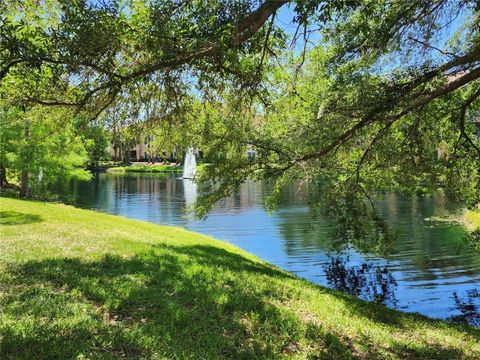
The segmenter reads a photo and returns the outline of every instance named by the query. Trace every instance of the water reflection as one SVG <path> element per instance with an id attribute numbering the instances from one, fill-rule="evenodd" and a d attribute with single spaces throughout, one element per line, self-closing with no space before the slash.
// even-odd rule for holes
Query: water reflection
<path id="1" fill-rule="evenodd" d="M 478 314 L 479 306 L 471 307 L 469 299 L 479 301 L 469 290 L 480 287 L 480 256 L 462 245 L 465 233 L 461 226 L 424 220 L 433 216 L 441 216 L 446 210 L 446 204 L 442 199 L 408 198 L 390 194 L 377 204 L 377 208 L 395 232 L 396 237 L 389 254 L 380 256 L 365 249 L 350 249 L 338 260 L 339 254 L 330 254 L 332 225 L 323 216 L 312 218 L 308 205 L 308 189 L 301 186 L 293 186 L 285 189 L 277 212 L 269 214 L 264 210 L 263 201 L 271 190 L 270 183 L 248 181 L 233 195 L 223 200 L 215 207 L 206 220 L 198 220 L 185 216 L 185 210 L 196 198 L 198 189 L 195 184 L 169 175 L 101 174 L 88 182 L 75 183 L 68 195 L 68 199 L 83 207 L 156 223 L 180 226 L 231 242 L 284 269 L 319 284 L 338 288 L 370 300 L 384 303 L 389 306 L 422 313 L 433 317 L 446 318 L 462 314 L 458 300 L 463 301 L 472 314 Z"/>
<path id="2" fill-rule="evenodd" d="M 457 292 L 453 292 L 453 297 L 455 302 L 455 306 L 452 310 L 461 313 L 450 317 L 451 321 L 467 323 L 471 325 L 480 327 L 480 292 L 477 288 L 473 288 L 464 292 L 462 295 Z"/>
<path id="3" fill-rule="evenodd" d="M 386 266 L 380 266 L 368 263 L 363 263 L 358 266 L 349 266 L 349 258 L 336 257 L 332 257 L 331 262 L 324 267 L 328 284 L 333 288 L 357 296 L 365 300 L 383 304 L 392 307 L 397 307 L 397 300 L 395 294 L 397 283 L 392 274 Z"/>
<path id="4" fill-rule="evenodd" d="M 197 199 L 198 194 L 197 191 L 197 187 L 198 185 L 196 183 L 189 179 L 183 179 L 184 194 L 185 202 L 186 206 L 189 207 L 193 206 L 193 205 Z"/>

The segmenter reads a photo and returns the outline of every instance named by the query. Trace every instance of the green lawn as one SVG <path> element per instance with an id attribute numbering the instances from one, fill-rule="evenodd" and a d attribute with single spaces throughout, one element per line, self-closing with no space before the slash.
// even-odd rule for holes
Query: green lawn
<path id="1" fill-rule="evenodd" d="M 78 209 L 65 205 L 1 198 L 0 285 L 0 359 L 143 358 L 241 359 L 298 358 L 466 359 L 480 358 L 480 330 L 398 312 L 314 285 L 270 265 L 235 247 L 193 232 Z"/>
<path id="2" fill-rule="evenodd" d="M 142 172 L 155 173 L 176 172 L 183 171 L 183 167 L 178 166 L 164 165 L 132 165 L 130 166 L 119 166 L 108 168 L 106 172 Z"/>

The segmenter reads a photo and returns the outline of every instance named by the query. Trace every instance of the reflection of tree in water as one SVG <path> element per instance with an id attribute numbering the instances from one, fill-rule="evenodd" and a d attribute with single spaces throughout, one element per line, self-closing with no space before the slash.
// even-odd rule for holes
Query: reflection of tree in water
<path id="1" fill-rule="evenodd" d="M 346 259 L 339 257 L 332 258 L 330 263 L 324 267 L 328 283 L 335 289 L 357 296 L 363 299 L 377 303 L 381 303 L 393 307 L 397 307 L 397 300 L 395 294 L 397 283 L 394 277 L 385 266 L 375 266 L 371 264 L 364 263 L 359 266 L 348 266 L 348 256 Z"/>
<path id="2" fill-rule="evenodd" d="M 453 296 L 455 303 L 455 307 L 451 310 L 458 310 L 461 314 L 450 317 L 451 321 L 466 323 L 470 325 L 476 326 L 480 326 L 480 291 L 474 288 L 470 290 L 465 291 L 464 296 L 460 296 L 457 292 L 453 292 Z"/>

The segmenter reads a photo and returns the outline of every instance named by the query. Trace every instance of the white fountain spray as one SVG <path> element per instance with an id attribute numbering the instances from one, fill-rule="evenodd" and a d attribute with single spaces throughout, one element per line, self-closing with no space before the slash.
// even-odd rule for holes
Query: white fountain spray
<path id="1" fill-rule="evenodd" d="M 196 173 L 196 159 L 193 150 L 193 148 L 189 148 L 187 151 L 184 162 L 183 175 L 182 177 L 185 179 L 192 179 L 195 177 Z"/>

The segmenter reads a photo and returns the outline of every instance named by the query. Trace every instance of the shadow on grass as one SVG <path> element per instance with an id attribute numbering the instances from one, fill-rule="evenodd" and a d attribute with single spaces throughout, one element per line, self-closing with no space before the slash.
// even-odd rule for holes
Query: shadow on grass
<path id="1" fill-rule="evenodd" d="M 0 225 L 18 225 L 35 223 L 43 221 L 39 215 L 34 214 L 22 213 L 14 211 L 0 211 Z"/>
<path id="2" fill-rule="evenodd" d="M 291 356 L 306 342 L 316 347 L 316 354 L 323 358 L 352 358 L 351 341 L 328 331 L 321 326 L 305 322 L 289 310 L 276 306 L 275 301 L 283 301 L 288 292 L 280 291 L 281 284 L 292 280 L 292 276 L 273 267 L 252 261 L 241 256 L 212 246 L 157 246 L 151 251 L 128 258 L 112 255 L 88 262 L 77 259 L 54 259 L 35 261 L 12 266 L 0 275 L 0 280 L 5 290 L 2 301 L 3 319 L 0 323 L 0 358 L 33 358 L 38 359 L 87 357 L 92 358 L 217 358 L 251 359 L 277 358 Z M 407 358 L 459 358 L 463 353 L 434 343 L 422 349 L 404 349 L 400 343 L 397 350 Z M 375 357 L 377 350 L 366 341 L 369 354 Z M 354 301 L 346 296 L 345 301 Z"/>
<path id="3" fill-rule="evenodd" d="M 185 255 L 194 258 L 196 262 L 202 265 L 210 267 L 221 267 L 233 271 L 247 271 L 253 273 L 279 277 L 290 279 L 294 279 L 295 276 L 276 267 L 265 263 L 252 261 L 245 257 L 228 251 L 219 247 L 204 245 L 182 246 L 176 246 L 161 244 L 151 245 L 155 248 L 181 255 Z"/>

